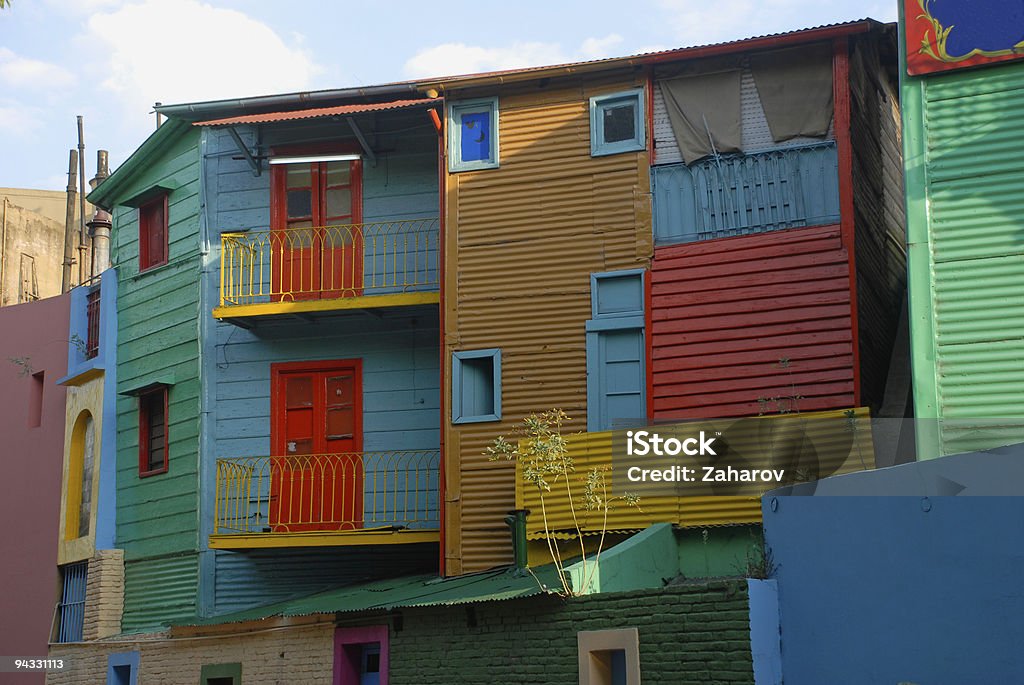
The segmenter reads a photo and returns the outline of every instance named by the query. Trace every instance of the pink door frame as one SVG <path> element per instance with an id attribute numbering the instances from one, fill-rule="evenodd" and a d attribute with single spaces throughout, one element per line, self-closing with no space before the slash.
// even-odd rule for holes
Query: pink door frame
<path id="1" fill-rule="evenodd" d="M 388 685 L 389 659 L 389 649 L 388 645 L 389 629 L 386 625 L 364 627 L 344 628 L 336 628 L 334 640 L 334 685 L 359 685 L 359 666 L 361 662 L 361 646 L 368 643 L 380 643 L 380 685 Z"/>

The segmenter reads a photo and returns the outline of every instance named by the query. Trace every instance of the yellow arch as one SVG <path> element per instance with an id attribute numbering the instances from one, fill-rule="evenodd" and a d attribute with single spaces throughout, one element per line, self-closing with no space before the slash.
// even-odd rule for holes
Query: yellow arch
<path id="1" fill-rule="evenodd" d="M 95 423 L 89 410 L 83 410 L 76 419 L 71 437 L 65 515 L 65 541 L 87 536 L 91 525 L 91 512 L 87 510 L 84 521 L 82 515 L 83 492 L 91 498 L 93 474 L 96 463 L 96 449 Z M 86 530 L 81 532 L 83 524 Z"/>

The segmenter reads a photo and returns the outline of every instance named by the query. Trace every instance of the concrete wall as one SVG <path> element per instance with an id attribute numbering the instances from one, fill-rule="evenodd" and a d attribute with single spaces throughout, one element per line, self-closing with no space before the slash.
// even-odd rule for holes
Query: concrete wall
<path id="1" fill-rule="evenodd" d="M 847 492 L 882 491 L 885 482 L 903 481 L 905 496 L 784 496 L 772 492 L 764 498 L 764 529 L 777 571 L 781 620 L 783 671 L 786 685 L 848 684 L 908 682 L 931 685 L 992 682 L 1024 682 L 1024 656 L 1019 648 L 1024 636 L 1024 595 L 1019 588 L 1024 555 L 1019 542 L 1024 538 L 1024 497 L 962 496 L 985 493 L 977 473 L 1019 484 L 1022 468 L 1011 467 L 999 474 L 1001 458 L 981 454 L 945 458 L 954 461 L 942 474 L 926 468 L 935 461 L 822 480 L 834 495 L 848 482 Z M 973 458 L 975 479 L 961 478 L 957 472 Z M 961 496 L 935 496 L 935 492 L 951 492 L 951 484 L 966 487 Z M 1004 457 L 1020 463 L 1021 453 Z"/>
<path id="2" fill-rule="evenodd" d="M 3 465 L 4 494 L 0 499 L 0 547 L 7 558 L 0 568 L 0 644 L 8 655 L 45 655 L 55 603 L 58 599 L 57 544 L 65 413 L 65 390 L 54 382 L 65 374 L 67 361 L 69 297 L 63 296 L 38 302 L 0 309 L 0 461 Z M 30 677 L 18 682 L 33 682 Z"/>
<path id="3" fill-rule="evenodd" d="M 60 295 L 62 282 L 62 266 L 64 250 L 64 224 L 13 203 L 5 204 L 0 197 L 0 261 L 3 265 L 0 283 L 0 306 L 31 301 L 33 292 L 39 299 Z M 77 283 L 77 266 L 73 271 L 73 277 Z"/>

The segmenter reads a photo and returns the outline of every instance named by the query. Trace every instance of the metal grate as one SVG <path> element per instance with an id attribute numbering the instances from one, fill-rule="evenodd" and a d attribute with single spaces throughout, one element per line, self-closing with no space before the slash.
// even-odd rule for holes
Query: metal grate
<path id="1" fill-rule="evenodd" d="M 85 609 L 88 562 L 82 562 L 62 567 L 63 585 L 61 600 L 58 608 L 59 618 L 59 627 L 58 642 L 82 642 Z"/>
<path id="2" fill-rule="evenodd" d="M 99 348 L 100 328 L 100 290 L 97 288 L 87 294 L 87 329 L 86 352 L 86 358 L 91 359 L 97 356 Z"/>

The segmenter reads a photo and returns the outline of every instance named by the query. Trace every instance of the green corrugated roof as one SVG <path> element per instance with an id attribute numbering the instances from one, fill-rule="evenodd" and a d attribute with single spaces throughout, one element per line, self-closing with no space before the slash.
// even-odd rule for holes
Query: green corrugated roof
<path id="1" fill-rule="evenodd" d="M 186 625 L 214 625 L 250 621 L 276 616 L 290 617 L 317 614 L 382 610 L 406 607 L 422 607 L 465 604 L 523 598 L 552 592 L 560 587 L 554 567 L 550 565 L 533 570 L 535 575 L 514 569 L 503 569 L 443 579 L 433 575 L 417 575 L 357 584 L 239 612 L 196 621 Z"/>

